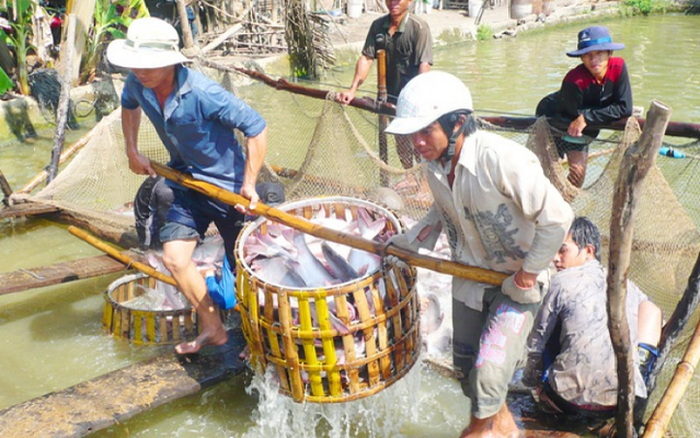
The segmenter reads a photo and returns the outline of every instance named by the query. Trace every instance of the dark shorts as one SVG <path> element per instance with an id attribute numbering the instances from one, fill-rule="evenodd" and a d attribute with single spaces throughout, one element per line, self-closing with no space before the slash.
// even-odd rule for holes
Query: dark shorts
<path id="1" fill-rule="evenodd" d="M 226 253 L 232 259 L 235 243 L 244 221 L 244 215 L 237 211 L 234 207 L 191 190 L 179 190 L 175 189 L 173 202 L 166 216 L 166 221 L 160 232 L 160 238 L 163 243 L 176 240 L 203 238 L 211 222 L 215 223 L 223 239 Z"/>

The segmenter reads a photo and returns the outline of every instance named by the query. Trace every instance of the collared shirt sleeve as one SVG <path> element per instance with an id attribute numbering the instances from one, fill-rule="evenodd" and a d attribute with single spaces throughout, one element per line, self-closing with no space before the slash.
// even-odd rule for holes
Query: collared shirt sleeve
<path id="1" fill-rule="evenodd" d="M 382 19 L 378 19 L 373 22 L 370 27 L 366 38 L 364 46 L 362 50 L 362 54 L 372 59 L 376 59 L 376 35 L 379 33 L 384 34 L 381 24 Z"/>
<path id="2" fill-rule="evenodd" d="M 431 33 L 429 27 L 427 25 L 422 26 L 418 32 L 415 50 L 415 57 L 416 65 L 418 66 L 423 63 L 427 63 L 433 66 L 433 57 L 432 50 L 433 42 Z"/>
<path id="3" fill-rule="evenodd" d="M 536 156 L 525 149 L 522 153 L 518 151 L 512 152 L 518 156 L 492 164 L 491 168 L 499 170 L 493 173 L 494 182 L 501 192 L 519 206 L 525 218 L 535 222 L 535 233 L 532 243 L 523 262 L 522 269 L 527 272 L 536 274 L 546 269 L 556 254 L 564 240 L 574 216 L 571 206 L 565 201 L 557 190 L 546 177 Z M 493 154 L 493 161 L 499 160 L 497 156 Z"/>
<path id="4" fill-rule="evenodd" d="M 219 85 L 212 82 L 207 87 L 205 92 L 201 93 L 200 99 L 201 111 L 206 118 L 212 120 L 218 120 L 224 125 L 232 129 L 238 129 L 247 137 L 254 137 L 261 133 L 267 124 L 260 114 L 243 101 L 232 94 Z"/>
<path id="5" fill-rule="evenodd" d="M 411 243 L 418 239 L 418 236 L 425 227 L 430 227 L 430 233 L 420 242 L 419 247 L 430 250 L 433 250 L 440 236 L 442 229 L 442 224 L 439 213 L 436 206 L 433 204 L 426 215 L 413 227 L 406 232 L 409 243 Z"/>

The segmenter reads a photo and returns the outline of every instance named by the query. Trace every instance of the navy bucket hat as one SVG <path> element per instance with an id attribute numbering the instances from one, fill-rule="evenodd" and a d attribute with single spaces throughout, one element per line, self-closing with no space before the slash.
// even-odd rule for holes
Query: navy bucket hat
<path id="1" fill-rule="evenodd" d="M 623 43 L 613 43 L 608 30 L 606 27 L 598 26 L 592 26 L 580 31 L 578 35 L 578 46 L 576 51 L 567 52 L 567 56 L 572 57 L 578 57 L 589 52 L 594 51 L 619 50 L 625 47 Z"/>

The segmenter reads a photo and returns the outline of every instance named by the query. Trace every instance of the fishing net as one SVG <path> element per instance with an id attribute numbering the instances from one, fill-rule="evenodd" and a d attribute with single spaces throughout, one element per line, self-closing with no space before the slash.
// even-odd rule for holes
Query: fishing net
<path id="1" fill-rule="evenodd" d="M 261 84 L 235 88 L 236 93 L 262 114 L 269 126 L 268 151 L 260 180 L 278 182 L 284 185 L 288 200 L 302 199 L 324 195 L 338 195 L 362 198 L 391 207 L 408 225 L 427 211 L 432 200 L 418 165 L 404 170 L 396 150 L 396 140 L 391 136 L 380 140 L 380 123 L 376 114 L 335 103 L 332 99 L 316 99 L 276 90 Z M 660 155 L 644 182 L 634 222 L 633 255 L 629 275 L 662 309 L 666 318 L 670 316 L 686 286 L 689 274 L 700 250 L 700 170 L 700 145 L 697 141 L 667 137 L 665 146 L 684 154 L 683 160 Z M 103 120 L 94 130 L 88 143 L 51 184 L 32 197 L 37 202 L 49 202 L 71 210 L 98 217 L 108 226 L 133 228 L 130 204 L 143 178 L 130 172 L 125 155 L 119 115 L 118 111 Z M 600 227 L 606 248 L 612 205 L 613 191 L 624 149 L 638 138 L 640 131 L 634 122 L 629 124 L 626 131 L 606 136 L 606 131 L 591 144 L 586 183 L 582 189 L 573 188 L 566 179 L 567 170 L 554 151 L 554 138 L 563 134 L 541 120 L 526 130 L 507 129 L 483 123 L 482 129 L 493 130 L 530 148 L 539 156 L 547 174 L 578 214 L 590 217 Z M 700 436 L 700 383 L 695 376 L 671 425 L 670 436 Z M 697 317 L 691 320 L 666 363 L 648 406 L 654 407 L 683 353 L 689 336 L 697 322 Z M 167 154 L 147 118 L 143 116 L 139 142 L 140 150 L 156 161 L 167 162 Z M 449 284 L 449 279 L 431 277 L 428 284 Z M 386 141 L 386 164 L 380 157 L 380 144 Z M 231 90 L 235 81 L 228 77 L 221 82 Z M 449 319 L 450 310 L 446 308 L 444 312 Z"/>

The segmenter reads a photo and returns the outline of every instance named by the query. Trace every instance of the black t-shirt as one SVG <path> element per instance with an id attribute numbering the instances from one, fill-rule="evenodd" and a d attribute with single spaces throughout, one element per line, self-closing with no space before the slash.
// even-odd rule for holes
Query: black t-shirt
<path id="1" fill-rule="evenodd" d="M 391 100 L 395 102 L 400 92 L 409 81 L 419 74 L 419 67 L 421 63 L 433 63 L 432 47 L 433 41 L 428 25 L 424 20 L 408 12 L 392 37 L 388 34 L 391 18 L 388 14 L 375 20 L 370 27 L 362 53 L 369 58 L 376 59 L 376 51 L 382 47 L 377 47 L 377 35 L 382 35 L 384 40 L 384 49 L 386 50 L 387 92 Z"/>

